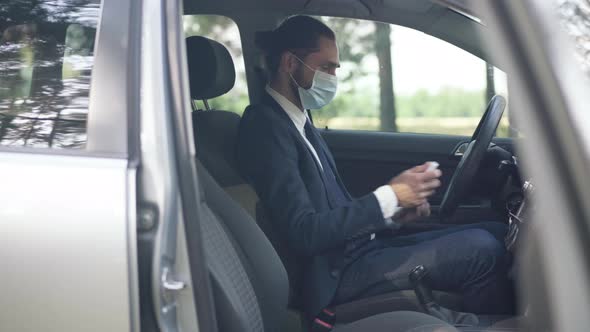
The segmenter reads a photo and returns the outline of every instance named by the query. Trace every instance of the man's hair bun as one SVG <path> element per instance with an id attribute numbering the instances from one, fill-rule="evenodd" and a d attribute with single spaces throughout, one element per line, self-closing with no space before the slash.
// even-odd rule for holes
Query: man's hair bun
<path id="1" fill-rule="evenodd" d="M 255 45 L 265 53 L 268 55 L 273 54 L 276 49 L 278 49 L 276 33 L 273 29 L 269 31 L 259 31 L 255 33 Z"/>

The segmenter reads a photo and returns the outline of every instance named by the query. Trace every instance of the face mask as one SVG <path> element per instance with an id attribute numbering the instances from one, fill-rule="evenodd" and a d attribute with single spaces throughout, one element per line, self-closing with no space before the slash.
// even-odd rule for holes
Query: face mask
<path id="1" fill-rule="evenodd" d="M 300 59 L 294 55 L 301 63 L 311 70 L 315 72 L 313 77 L 312 86 L 308 89 L 303 89 L 291 75 L 291 78 L 295 83 L 297 85 L 301 103 L 304 109 L 319 109 L 331 102 L 335 96 L 337 89 L 337 77 L 318 70 L 314 70 L 306 64 Z"/>

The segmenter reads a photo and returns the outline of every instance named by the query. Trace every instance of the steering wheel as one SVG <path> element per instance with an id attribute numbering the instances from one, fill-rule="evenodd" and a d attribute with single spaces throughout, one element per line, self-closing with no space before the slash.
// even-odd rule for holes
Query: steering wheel
<path id="1" fill-rule="evenodd" d="M 460 201 L 465 195 L 472 184 L 477 171 L 490 144 L 502 117 L 506 104 L 506 100 L 502 96 L 496 95 L 490 101 L 483 116 L 478 125 L 452 177 L 445 193 L 439 209 L 439 216 L 443 219 L 450 217 L 456 210 Z"/>

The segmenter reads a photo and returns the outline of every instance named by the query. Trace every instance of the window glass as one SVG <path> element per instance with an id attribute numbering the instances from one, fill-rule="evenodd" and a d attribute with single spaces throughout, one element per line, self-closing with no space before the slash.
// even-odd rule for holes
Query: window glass
<path id="1" fill-rule="evenodd" d="M 492 95 L 501 94 L 507 97 L 507 80 L 505 74 L 477 57 L 451 44 L 415 30 L 399 26 L 362 20 L 327 17 L 320 18 L 335 31 L 340 52 L 341 67 L 338 71 L 339 89 L 334 101 L 322 109 L 312 113 L 316 126 L 324 128 L 425 133 L 461 135 L 472 135 Z M 508 117 L 505 116 L 498 131 L 499 136 L 508 136 Z"/>
<path id="2" fill-rule="evenodd" d="M 221 96 L 208 101 L 210 107 L 214 109 L 230 111 L 237 113 L 241 115 L 249 103 L 247 84 L 239 30 L 234 21 L 227 17 L 214 15 L 186 15 L 183 20 L 185 36 L 188 37 L 196 35 L 207 37 L 224 45 L 230 53 L 234 62 L 236 73 L 236 81 L 234 87 L 227 93 Z M 197 101 L 199 108 L 204 108 L 202 101 Z M 188 59 L 190 61 L 195 59 Z"/>
<path id="3" fill-rule="evenodd" d="M 31 1 L 14 1 L 3 1 L 0 5 L 0 146 L 23 146 L 45 148 L 84 148 L 86 141 L 86 121 L 88 112 L 90 85 L 90 77 L 93 61 L 94 45 L 99 14 L 100 2 L 87 0 Z"/>
<path id="4" fill-rule="evenodd" d="M 556 0 L 557 12 L 562 26 L 572 39 L 575 47 L 575 56 L 579 63 L 581 68 L 588 78 L 590 78 L 590 2 L 582 0 Z"/>

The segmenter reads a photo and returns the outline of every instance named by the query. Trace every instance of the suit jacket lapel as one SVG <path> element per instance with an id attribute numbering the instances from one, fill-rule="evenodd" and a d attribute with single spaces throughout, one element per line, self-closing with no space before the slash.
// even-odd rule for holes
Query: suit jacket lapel
<path id="1" fill-rule="evenodd" d="M 289 123 L 289 127 L 293 129 L 297 134 L 296 136 L 302 144 L 304 144 L 307 148 L 307 145 L 301 136 L 298 130 L 292 121 L 280 105 L 268 93 L 264 94 L 263 102 L 267 105 L 272 107 L 272 109 L 279 113 L 282 118 Z M 335 164 L 333 159 L 330 153 L 326 153 L 327 158 L 333 170 L 335 170 Z M 325 151 L 329 151 L 322 138 L 319 141 Z M 312 156 L 315 161 L 316 159 L 310 151 L 309 151 Z M 320 153 L 320 151 L 316 151 L 316 153 Z M 322 136 L 317 132 L 320 137 Z"/>
<path id="2" fill-rule="evenodd" d="M 304 141 L 292 120 L 289 117 L 282 107 L 268 93 L 265 93 L 263 99 L 263 103 L 269 106 L 276 112 L 277 112 L 282 119 L 287 122 L 287 126 L 288 126 L 298 141 L 303 145 L 316 166 L 316 168 L 319 173 L 325 188 L 327 196 L 331 204 L 333 203 L 331 200 L 331 196 L 327 189 L 327 181 L 325 173 L 323 171 L 322 167 L 332 167 L 333 171 L 335 168 L 330 165 L 324 165 L 320 166 L 318 161 L 309 148 L 306 142 Z M 321 153 L 321 151 L 316 151 L 316 153 Z M 328 163 L 332 164 L 333 160 Z M 329 160 L 332 157 L 328 157 Z M 338 174 L 335 171 L 334 174 Z M 340 183 L 341 187 L 343 185 Z M 346 191 L 344 192 L 348 195 Z"/>
<path id="3" fill-rule="evenodd" d="M 264 96 L 263 103 L 269 106 L 283 118 L 283 120 L 287 122 L 289 127 L 296 138 L 306 149 L 316 164 L 321 175 L 323 180 L 324 174 L 320 165 L 319 165 L 317 160 L 302 137 L 295 125 L 291 119 L 279 104 L 266 92 Z M 317 150 L 316 153 L 320 153 Z"/>
<path id="4" fill-rule="evenodd" d="M 335 161 L 328 147 L 326 142 L 322 139 L 318 141 L 320 141 L 320 143 L 325 151 L 326 158 L 330 164 L 329 167 L 331 167 L 334 175 L 335 175 L 337 181 L 342 190 L 349 199 L 353 198 L 351 196 L 346 189 L 343 182 L 342 181 L 337 170 Z M 321 135 L 319 131 L 317 131 L 318 134 L 321 138 Z"/>

